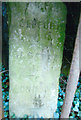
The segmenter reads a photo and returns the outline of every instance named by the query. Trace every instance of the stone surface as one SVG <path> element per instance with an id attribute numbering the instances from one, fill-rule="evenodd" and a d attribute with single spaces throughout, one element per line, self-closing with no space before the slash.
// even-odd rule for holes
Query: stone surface
<path id="1" fill-rule="evenodd" d="M 63 3 L 10 3 L 8 4 L 9 12 L 9 63 L 9 77 L 10 81 L 9 100 L 9 106 L 10 118 L 12 113 L 15 113 L 16 117 L 20 118 L 24 116 L 24 114 L 26 114 L 35 118 L 41 117 L 41 116 L 45 118 L 52 118 L 57 106 L 58 91 L 59 81 L 60 72 L 62 61 L 63 51 L 63 47 L 65 34 L 66 14 L 66 9 Z"/>

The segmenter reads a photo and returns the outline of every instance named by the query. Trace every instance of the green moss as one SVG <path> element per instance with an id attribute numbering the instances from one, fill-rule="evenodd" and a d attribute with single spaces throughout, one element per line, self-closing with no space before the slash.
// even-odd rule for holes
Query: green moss
<path id="1" fill-rule="evenodd" d="M 52 117 L 53 113 L 56 109 L 58 94 L 58 90 L 60 71 L 62 62 L 63 50 L 64 41 L 65 35 L 66 15 L 66 9 L 63 3 L 22 3 L 9 3 L 10 10 L 11 14 L 11 23 L 9 29 L 9 67 L 10 73 L 9 71 L 10 83 L 10 103 L 9 108 L 10 112 L 15 112 L 16 117 L 21 117 L 25 114 L 27 114 L 36 117 L 40 116 L 39 117 L 43 116 L 47 118 L 48 117 Z"/>

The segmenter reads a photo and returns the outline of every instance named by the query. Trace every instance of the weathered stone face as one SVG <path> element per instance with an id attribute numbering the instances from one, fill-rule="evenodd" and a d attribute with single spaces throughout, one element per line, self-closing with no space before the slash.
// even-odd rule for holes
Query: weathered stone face
<path id="1" fill-rule="evenodd" d="M 9 76 L 10 80 L 9 101 L 9 105 L 10 117 L 12 113 L 15 113 L 16 117 L 20 118 L 24 116 L 24 114 L 37 118 L 43 116 L 41 117 L 48 118 L 52 118 L 57 106 L 58 90 L 60 71 L 61 66 L 62 62 L 63 48 L 65 32 L 66 14 L 66 9 L 63 3 L 9 3 L 9 9 L 10 7 L 9 16 Z"/>

